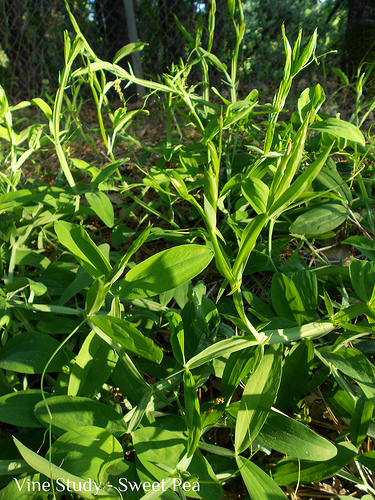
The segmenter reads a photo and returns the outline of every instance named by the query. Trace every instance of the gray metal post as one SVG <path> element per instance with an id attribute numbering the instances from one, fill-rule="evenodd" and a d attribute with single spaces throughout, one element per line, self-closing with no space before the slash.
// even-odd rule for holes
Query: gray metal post
<path id="1" fill-rule="evenodd" d="M 138 37 L 137 33 L 136 20 L 133 5 L 133 0 L 123 0 L 125 12 L 130 43 L 138 42 Z M 139 52 L 136 52 L 131 55 L 132 61 L 132 65 L 135 76 L 139 78 L 143 78 L 143 74 L 141 60 Z M 145 97 L 145 89 L 143 86 L 136 84 L 137 91 L 140 98 Z"/>

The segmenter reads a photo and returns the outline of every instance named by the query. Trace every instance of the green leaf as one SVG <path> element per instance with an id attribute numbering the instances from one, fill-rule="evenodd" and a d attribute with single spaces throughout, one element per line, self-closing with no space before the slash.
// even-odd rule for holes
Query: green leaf
<path id="1" fill-rule="evenodd" d="M 275 406 L 280 410 L 285 411 L 289 409 L 300 400 L 305 393 L 307 385 L 311 378 L 312 372 L 312 364 L 314 357 L 314 346 L 310 339 L 306 339 L 295 344 L 290 350 L 284 359 L 281 382 Z"/>
<path id="2" fill-rule="evenodd" d="M 204 194 L 204 207 L 206 226 L 210 232 L 214 232 L 215 230 L 217 221 L 216 212 L 214 208 L 206 196 Z M 214 198 L 213 196 L 210 197 Z"/>
<path id="3" fill-rule="evenodd" d="M 337 443 L 337 455 L 331 459 L 319 462 L 313 461 L 302 461 L 298 459 L 290 459 L 288 458 L 280 460 L 272 470 L 272 476 L 275 482 L 281 486 L 290 486 L 294 484 L 304 484 L 322 480 L 331 477 L 337 473 L 351 461 L 357 454 L 356 448 L 350 443 L 347 442 Z"/>
<path id="4" fill-rule="evenodd" d="M 142 420 L 146 414 L 146 410 L 147 411 L 150 404 L 153 405 L 153 398 L 152 389 L 145 391 L 135 407 L 126 416 L 128 424 L 128 432 L 131 433 L 140 426 Z"/>
<path id="5" fill-rule="evenodd" d="M 189 370 L 185 370 L 183 378 L 184 386 L 185 415 L 187 426 L 188 435 L 187 450 L 187 458 L 194 454 L 200 438 L 201 426 L 200 409 L 196 386 L 194 377 Z"/>
<path id="6" fill-rule="evenodd" d="M 361 393 L 358 398 L 355 407 L 355 409 L 350 422 L 350 437 L 351 441 L 356 448 L 358 448 L 367 436 L 368 428 L 372 421 L 374 406 L 370 400 L 360 391 Z"/>
<path id="7" fill-rule="evenodd" d="M 372 384 L 374 381 L 374 371 L 373 366 L 363 353 L 357 349 L 352 347 L 340 349 L 332 353 L 323 353 L 324 358 L 345 374 L 352 378 L 358 382 L 363 382 L 367 384 Z"/>
<path id="8" fill-rule="evenodd" d="M 360 144 L 365 147 L 365 140 L 363 135 L 358 128 L 354 125 L 346 121 L 341 120 L 336 118 L 328 118 L 321 121 L 316 122 L 310 126 L 311 129 L 320 131 L 325 132 L 334 136 L 346 139 Z"/>
<path id="9" fill-rule="evenodd" d="M 103 495 L 107 497 L 118 498 L 118 495 L 103 490 L 94 486 L 99 486 L 88 482 L 84 479 L 73 475 L 30 450 L 14 437 L 13 439 L 18 450 L 26 462 L 35 470 L 39 472 L 48 478 L 55 480 L 59 479 L 60 484 L 68 485 L 74 483 L 78 486 L 79 484 L 81 485 L 80 496 L 86 499 L 95 500 L 96 494 Z M 86 483 L 84 488 L 82 483 Z"/>
<path id="10" fill-rule="evenodd" d="M 132 484 L 137 483 L 139 484 L 139 478 L 137 475 L 135 466 L 134 462 L 127 460 L 123 459 L 109 466 L 106 471 L 107 483 L 112 485 L 112 491 L 119 490 L 123 493 L 124 487 L 123 485 L 124 481 L 123 477 Z M 126 500 L 138 500 L 140 495 L 135 491 L 131 492 L 130 486 L 129 489 L 123 497 L 123 499 L 125 495 Z"/>
<path id="11" fill-rule="evenodd" d="M 108 261 L 94 243 L 86 232 L 81 226 L 62 221 L 57 221 L 54 225 L 56 233 L 59 239 L 60 243 L 67 247 L 70 252 L 93 278 L 98 278 L 104 275 L 106 276 L 111 269 L 111 267 Z"/>
<path id="12" fill-rule="evenodd" d="M 232 19 L 234 16 L 235 8 L 236 4 L 235 0 L 226 0 L 228 1 L 228 4 L 229 14 Z"/>
<path id="13" fill-rule="evenodd" d="M 47 118 L 48 120 L 52 120 L 52 110 L 50 107 L 43 99 L 39 98 L 34 98 L 31 100 L 31 104 L 35 106 L 38 106 Z"/>
<path id="14" fill-rule="evenodd" d="M 33 485 L 31 484 L 36 482 L 40 484 L 44 480 L 40 474 L 33 471 L 32 467 L 31 467 L 23 460 L 19 461 L 26 463 L 27 470 L 27 474 L 20 477 L 16 477 L 3 488 L 0 491 L 0 500 L 14 500 L 15 498 L 18 500 L 30 500 L 31 492 L 27 490 L 29 489 L 28 484 Z M 42 500 L 42 496 L 37 496 L 33 494 L 35 500 Z M 52 485 L 51 488 L 52 491 Z"/>
<path id="15" fill-rule="evenodd" d="M 160 252 L 137 265 L 130 270 L 122 281 L 119 288 L 121 298 L 129 299 L 144 298 L 153 296 L 175 288 L 191 280 L 205 269 L 211 261 L 213 257 L 213 252 L 209 247 L 193 244 L 174 247 Z"/>
<path id="16" fill-rule="evenodd" d="M 285 500 L 287 497 L 269 475 L 248 459 L 241 456 L 236 456 L 236 461 L 248 492 L 252 500 Z"/>
<path id="17" fill-rule="evenodd" d="M 90 184 L 91 191 L 95 191 L 99 189 L 100 184 L 103 183 L 107 184 L 111 177 L 114 171 L 128 159 L 124 158 L 120 158 L 120 159 L 107 165 L 100 170 L 94 171 L 92 166 L 90 171 L 93 177 Z"/>
<path id="18" fill-rule="evenodd" d="M 170 342 L 172 347 L 173 354 L 175 358 L 181 365 L 185 364 L 184 330 L 182 318 L 179 314 L 174 312 L 169 312 L 166 316 L 168 320 L 171 334 Z"/>
<path id="19" fill-rule="evenodd" d="M 118 359 L 117 353 L 105 342 L 96 334 L 92 331 L 86 338 L 76 358 L 69 378 L 68 391 L 68 395 L 73 396 L 83 396 L 91 398 L 96 395 L 103 385 L 108 379 L 115 367 Z"/>
<path id="20" fill-rule="evenodd" d="M 221 383 L 221 389 L 223 397 L 230 397 L 238 386 L 241 380 L 251 372 L 260 360 L 261 354 L 261 350 L 259 346 L 246 348 L 241 351 L 231 353 L 225 365 Z"/>
<path id="21" fill-rule="evenodd" d="M 268 202 L 269 208 L 279 199 L 290 186 L 300 164 L 303 156 L 309 121 L 309 116 L 306 116 L 305 120 L 300 127 L 293 139 L 293 143 L 289 153 L 288 148 L 278 166 L 271 184 Z"/>
<path id="22" fill-rule="evenodd" d="M 85 197 L 89 204 L 96 214 L 104 223 L 108 227 L 113 227 L 114 223 L 114 211 L 113 206 L 107 195 L 101 191 L 96 191 L 94 192 L 86 192 Z"/>
<path id="23" fill-rule="evenodd" d="M 339 386 L 337 382 L 328 389 L 329 390 L 324 391 L 324 397 L 327 403 L 333 410 L 336 415 L 341 418 L 346 419 L 350 419 L 354 413 L 355 407 L 355 401 L 352 394 L 350 394 L 345 390 Z M 321 376 L 317 375 L 318 381 L 322 384 L 328 378 L 330 367 L 325 366 L 320 368 L 320 375 Z M 314 387 L 317 387 L 316 383 Z"/>
<path id="24" fill-rule="evenodd" d="M 42 395 L 40 390 L 33 389 L 29 389 L 24 391 L 13 392 L 0 397 L 0 421 L 14 426 L 23 427 L 29 427 L 36 428 L 41 427 L 40 423 L 34 415 L 34 408 L 36 404 L 42 401 Z"/>
<path id="25" fill-rule="evenodd" d="M 190 463 L 184 467 L 179 466 L 186 450 L 186 436 L 182 431 L 185 427 L 182 418 L 171 416 L 157 419 L 154 425 L 140 428 L 132 433 L 134 448 L 136 456 L 137 473 L 141 481 L 160 482 L 164 480 L 166 490 L 169 483 L 170 489 L 166 495 L 168 499 L 177 499 L 178 486 L 182 481 L 177 473 L 176 468 L 184 473 L 184 477 L 190 484 L 185 483 L 185 494 L 190 498 L 195 498 L 205 500 L 219 500 L 223 493 L 219 483 L 209 463 L 197 449 L 191 460 L 187 459 Z M 188 478 L 186 471 L 197 478 Z M 167 478 L 173 474 L 172 482 L 168 482 Z M 146 496 L 145 499 L 157 498 L 157 496 Z M 174 431 L 169 430 L 171 427 Z"/>
<path id="26" fill-rule="evenodd" d="M 105 480 L 105 474 L 106 470 L 109 465 L 122 459 L 124 453 L 122 447 L 115 437 L 107 431 L 102 428 L 91 426 L 87 426 L 80 429 L 79 435 L 74 431 L 68 431 L 58 438 L 53 444 L 51 448 L 51 459 L 53 463 L 59 464 L 63 464 L 64 470 L 70 473 L 83 478 L 90 478 L 98 484 Z"/>
<path id="27" fill-rule="evenodd" d="M 331 69 L 340 80 L 342 85 L 350 87 L 350 81 L 348 77 L 340 68 L 335 67 Z"/>
<path id="28" fill-rule="evenodd" d="M 30 468 L 27 463 L 23 460 L 0 460 L 0 476 L 6 476 L 13 475 L 13 476 L 25 473 L 30 471 Z"/>
<path id="29" fill-rule="evenodd" d="M 312 320 L 317 318 L 316 310 L 318 306 L 318 292 L 317 275 L 309 269 L 302 269 L 294 272 L 292 276 L 292 281 L 293 281 L 304 304 L 304 308 Z"/>
<path id="30" fill-rule="evenodd" d="M 74 40 L 71 48 L 69 54 L 69 59 L 68 64 L 72 64 L 74 60 L 80 52 L 82 52 L 84 48 L 84 41 L 82 36 L 78 35 L 77 35 Z M 69 36 L 67 30 L 66 32 L 67 36 Z"/>
<path id="31" fill-rule="evenodd" d="M 294 62 L 292 70 L 293 77 L 304 68 L 309 62 L 315 51 L 317 43 L 317 29 L 316 27 L 312 36 L 311 36 L 302 53 L 297 60 L 292 62 Z"/>
<path id="32" fill-rule="evenodd" d="M 371 303 L 375 298 L 374 294 L 375 284 L 375 263 L 356 259 L 351 259 L 349 266 L 349 272 L 351 281 L 354 289 L 359 298 L 366 303 Z"/>
<path id="33" fill-rule="evenodd" d="M 79 169 L 83 170 L 92 175 L 100 171 L 95 167 L 94 167 L 87 162 L 81 159 L 77 158 L 70 158 L 70 160 L 74 166 L 75 167 Z"/>
<path id="34" fill-rule="evenodd" d="M 112 407 L 91 399 L 83 397 L 64 396 L 55 396 L 48 398 L 48 411 L 43 400 L 35 406 L 34 415 L 44 426 L 48 428 L 50 424 L 57 435 L 61 435 L 66 431 L 73 431 L 79 434 L 81 429 L 86 426 L 92 426 L 101 427 L 116 436 L 120 436 L 126 433 L 127 429 L 122 415 L 120 414 Z M 49 412 L 52 416 L 52 420 L 50 419 Z"/>
<path id="35" fill-rule="evenodd" d="M 294 282 L 283 273 L 275 273 L 272 278 L 271 287 L 271 295 L 273 307 L 278 315 L 296 322 L 300 325 L 308 322 L 309 320 L 303 301 Z"/>
<path id="36" fill-rule="evenodd" d="M 221 62 L 219 58 L 213 54 L 206 51 L 204 49 L 200 48 L 200 52 L 204 55 L 204 58 L 208 60 L 216 69 L 222 72 L 226 72 L 227 68 L 226 64 L 222 62 Z"/>
<path id="37" fill-rule="evenodd" d="M 176 190 L 180 196 L 182 198 L 193 203 L 194 203 L 194 199 L 192 195 L 190 195 L 187 187 L 185 182 L 179 173 L 175 170 L 171 170 L 167 169 L 166 172 L 170 179 L 173 186 Z"/>
<path id="38" fill-rule="evenodd" d="M 125 108 L 117 108 L 113 115 L 113 122 L 112 124 L 114 132 L 113 139 L 116 133 L 123 129 L 127 128 L 127 126 L 131 121 L 135 115 L 142 113 L 149 114 L 148 110 L 140 110 L 136 109 L 128 112 Z"/>
<path id="39" fill-rule="evenodd" d="M 325 164 L 332 148 L 333 143 L 326 148 L 314 162 L 305 169 L 305 170 L 279 198 L 273 203 L 269 209 L 271 216 L 278 214 L 293 203 L 299 196 L 301 196 L 313 181 Z"/>
<path id="40" fill-rule="evenodd" d="M 2 86 L 0 84 L 0 120 L 3 121 L 5 116 L 9 113 L 9 106 L 5 91 L 4 90 Z"/>
<path id="41" fill-rule="evenodd" d="M 76 275 L 73 281 L 70 280 L 70 283 L 66 286 L 64 288 L 60 297 L 59 301 L 59 305 L 63 305 L 65 304 L 76 295 L 89 286 L 93 283 L 93 279 L 84 268 L 80 267 L 77 271 Z M 57 278 L 60 274 L 61 268 L 56 268 L 60 270 L 56 274 Z"/>
<path id="42" fill-rule="evenodd" d="M 141 51 L 148 44 L 146 43 L 138 42 L 134 42 L 126 45 L 117 51 L 113 59 L 112 64 L 116 64 L 122 59 L 133 53 Z"/>
<path id="43" fill-rule="evenodd" d="M 290 234 L 303 235 L 312 235 L 312 236 L 324 234 L 336 228 L 345 221 L 349 213 L 347 208 L 340 204 L 336 203 L 325 203 L 311 209 L 298 217 L 290 227 Z"/>
<path id="44" fill-rule="evenodd" d="M 261 443 L 292 458 L 297 458 L 301 460 L 321 461 L 328 460 L 336 456 L 337 450 L 335 446 L 326 439 L 316 433 L 301 423 L 279 412 L 271 411 L 257 438 Z"/>
<path id="45" fill-rule="evenodd" d="M 99 315 L 90 318 L 90 323 L 95 332 L 100 335 L 103 333 L 126 349 L 137 355 L 139 355 L 155 363 L 160 363 L 163 357 L 162 350 L 154 344 L 152 340 L 145 336 L 130 322 L 123 319 L 113 317 L 108 315 L 104 316 Z"/>
<path id="46" fill-rule="evenodd" d="M 357 249 L 371 261 L 375 261 L 375 242 L 369 239 L 362 236 L 356 235 L 357 236 L 352 236 L 342 241 L 342 244 L 346 244 L 351 245 Z"/>
<path id="47" fill-rule="evenodd" d="M 338 172 L 336 165 L 332 158 L 329 158 L 326 165 L 322 169 L 316 177 L 314 183 L 314 187 L 324 191 L 329 190 L 339 195 L 345 203 L 351 204 L 352 200 L 352 194 L 350 189 L 341 176 Z"/>
<path id="48" fill-rule="evenodd" d="M 107 282 L 111 282 L 112 284 L 117 281 L 117 280 L 123 273 L 127 264 L 132 256 L 143 244 L 147 239 L 150 233 L 152 225 L 148 224 L 147 228 L 144 230 L 142 232 L 130 246 L 126 253 L 116 263 L 111 271 L 107 277 Z"/>
<path id="49" fill-rule="evenodd" d="M 367 397 L 374 405 L 375 401 L 375 378 L 373 366 L 362 352 L 354 348 L 344 348 L 332 353 L 324 353 L 323 357 L 330 363 L 343 373 L 357 382 Z"/>
<path id="50" fill-rule="evenodd" d="M 334 315 L 332 319 L 335 324 L 339 325 L 349 323 L 352 319 L 357 318 L 368 312 L 368 307 L 365 303 L 361 302 L 357 302 L 344 309 L 340 310 L 336 313 Z"/>
<path id="51" fill-rule="evenodd" d="M 103 305 L 111 284 L 104 281 L 104 276 L 94 281 L 90 287 L 86 297 L 85 310 L 87 317 L 97 313 Z"/>
<path id="52" fill-rule="evenodd" d="M 254 372 L 250 377 L 247 383 L 241 398 L 240 405 L 235 428 L 235 448 L 237 453 L 241 453 L 248 448 L 259 432 L 267 418 L 271 407 L 276 398 L 281 378 L 281 372 L 282 350 L 280 346 L 270 346 Z"/>
<path id="53" fill-rule="evenodd" d="M 200 491 L 194 491 L 192 487 L 187 493 L 189 497 L 196 498 L 203 500 L 220 500 L 223 495 L 223 490 L 209 462 L 205 456 L 204 457 L 198 449 L 194 455 L 188 469 L 189 473 L 197 478 L 196 481 Z M 187 481 L 191 481 L 188 477 Z"/>
<path id="54" fill-rule="evenodd" d="M 362 454 L 355 458 L 355 460 L 359 462 L 366 467 L 372 471 L 375 472 L 375 451 L 369 451 L 371 452 L 366 452 Z"/>
<path id="55" fill-rule="evenodd" d="M 263 228 L 267 224 L 268 219 L 266 214 L 258 214 L 253 220 L 249 222 L 242 234 L 241 238 L 240 247 L 236 259 L 234 263 L 232 272 L 234 277 L 237 282 L 242 276 L 242 274 L 246 266 L 248 260 L 258 238 Z"/>
<path id="56" fill-rule="evenodd" d="M 249 177 L 242 183 L 241 188 L 242 193 L 250 204 L 257 214 L 265 213 L 267 209 L 267 204 L 269 193 L 269 189 L 266 184 L 259 179 L 254 177 Z"/>
<path id="57" fill-rule="evenodd" d="M 38 296 L 42 296 L 47 291 L 47 287 L 44 284 L 36 282 L 26 277 L 16 279 L 8 284 L 4 289 L 6 293 L 24 290 L 26 288 L 29 286 L 31 291 L 32 291 Z M 25 262 L 22 258 L 22 264 L 30 264 L 29 262 Z"/>
<path id="58" fill-rule="evenodd" d="M 226 110 L 225 116 L 223 124 L 223 130 L 227 129 L 231 127 L 236 123 L 245 118 L 249 115 L 256 105 L 257 104 L 256 100 L 253 101 L 243 100 L 241 101 L 237 101 L 231 104 L 229 104 Z"/>
<path id="59" fill-rule="evenodd" d="M 156 480 L 160 481 L 166 478 L 170 475 L 166 470 L 158 465 L 159 464 L 174 470 L 186 451 L 186 437 L 180 432 L 167 430 L 153 425 L 139 428 L 132 433 L 132 439 L 136 456 L 143 466 Z"/>
<path id="60" fill-rule="evenodd" d="M 122 352 L 115 368 L 111 376 L 111 378 L 120 389 L 123 395 L 134 402 L 138 403 L 146 390 L 151 390 L 149 384 L 144 379 L 142 375 L 126 352 Z"/>
<path id="61" fill-rule="evenodd" d="M 32 151 L 36 151 L 37 150 L 41 147 L 43 140 L 43 138 L 41 141 L 41 139 L 43 132 L 43 126 L 37 124 L 32 126 L 31 125 L 28 138 L 29 152 L 27 152 L 25 152 L 25 155 Z M 24 157 L 24 154 L 19 160 L 20 163 L 22 158 Z M 44 136 L 44 140 L 46 139 Z"/>
<path id="62" fill-rule="evenodd" d="M 297 104 L 298 108 L 298 111 L 301 122 L 303 122 L 309 112 L 312 111 L 314 112 L 313 118 L 318 111 L 325 100 L 325 96 L 324 91 L 318 83 L 315 87 L 311 88 L 306 88 L 301 94 Z"/>
<path id="63" fill-rule="evenodd" d="M 60 343 L 55 339 L 48 335 L 38 332 L 23 332 L 10 339 L 0 351 L 0 368 L 26 374 L 38 374 L 42 373 L 47 363 L 53 354 L 59 347 Z M 61 349 L 54 357 L 48 367 L 47 373 L 55 372 L 59 372 L 65 364 L 69 364 L 69 356 Z"/>

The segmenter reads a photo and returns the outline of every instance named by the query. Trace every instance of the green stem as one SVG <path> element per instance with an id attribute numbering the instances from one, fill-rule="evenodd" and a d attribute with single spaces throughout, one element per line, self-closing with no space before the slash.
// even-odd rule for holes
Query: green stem
<path id="1" fill-rule="evenodd" d="M 170 148 L 172 145 L 172 129 L 171 125 L 172 115 L 172 94 L 168 94 L 166 97 L 167 117 L 166 123 L 167 141 L 167 148 Z"/>
<path id="2" fill-rule="evenodd" d="M 262 333 L 258 332 L 249 320 L 246 315 L 244 308 L 243 300 L 242 295 L 240 288 L 237 288 L 233 293 L 233 299 L 237 312 L 247 328 L 248 332 L 252 334 L 258 342 L 264 341 L 265 337 Z"/>
<path id="3" fill-rule="evenodd" d="M 278 270 L 273 260 L 272 255 L 272 239 L 274 226 L 276 221 L 272 218 L 271 220 L 270 218 L 269 230 L 268 249 L 269 259 L 273 267 L 275 272 L 278 272 Z"/>
<path id="4" fill-rule="evenodd" d="M 238 7 L 240 18 L 240 22 L 238 26 L 233 18 L 232 20 L 235 28 L 236 34 L 236 43 L 231 63 L 231 76 L 230 80 L 231 88 L 231 101 L 233 105 L 237 100 L 237 88 L 238 84 L 237 79 L 238 59 L 240 47 L 243 39 L 245 27 L 244 17 L 242 3 L 240 0 L 238 2 Z"/>
<path id="5" fill-rule="evenodd" d="M 60 119 L 63 100 L 65 89 L 67 86 L 73 61 L 71 58 L 66 64 L 60 78 L 58 91 L 57 91 L 52 120 L 52 134 L 54 138 L 54 142 L 56 151 L 61 167 L 70 186 L 75 190 L 75 182 L 67 162 L 60 140 Z"/>

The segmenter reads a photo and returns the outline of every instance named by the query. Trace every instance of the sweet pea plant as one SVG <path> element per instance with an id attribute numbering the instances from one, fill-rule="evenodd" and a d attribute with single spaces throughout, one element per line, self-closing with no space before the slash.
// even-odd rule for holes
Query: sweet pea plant
<path id="1" fill-rule="evenodd" d="M 241 2 L 227 1 L 236 37 L 230 69 L 212 53 L 216 4 L 211 1 L 207 45 L 203 47 L 202 24 L 194 37 L 179 25 L 191 48 L 190 56 L 156 81 L 139 79 L 118 64 L 123 57 L 143 48 L 141 43 L 125 46 L 110 63 L 99 59 L 91 49 L 66 5 L 77 36 L 72 43 L 67 33 L 64 39 L 65 62 L 56 96 L 48 103 L 40 98 L 11 107 L 1 88 L 0 136 L 6 146 L 0 181 L 1 288 L 0 419 L 3 436 L 0 454 L 0 500 L 19 498 L 143 498 L 220 500 L 224 490 L 233 488 L 256 500 L 285 498 L 290 488 L 339 476 L 370 497 L 375 493 L 369 472 L 375 468 L 373 406 L 375 401 L 374 344 L 375 255 L 372 187 L 374 150 L 370 139 L 355 124 L 324 114 L 325 93 L 320 85 L 303 90 L 291 115 L 285 105 L 294 77 L 315 61 L 316 31 L 303 47 L 301 32 L 293 48 L 282 30 L 286 58 L 284 76 L 272 104 L 260 104 L 257 90 L 240 99 L 238 91 L 239 55 L 245 28 Z M 147 110 L 128 110 L 125 100 L 114 112 L 107 94 L 114 88 L 123 100 L 121 84 L 142 85 L 165 104 L 166 139 L 152 147 L 133 136 L 130 125 Z M 61 168 L 50 187 L 35 180 L 28 186 L 22 175 L 30 159 L 53 147 Z M 108 163 L 102 168 L 94 139 L 79 119 L 80 89 L 89 88 L 98 115 L 98 132 L 107 151 Z M 119 154 L 117 146 L 125 141 L 144 151 L 137 165 L 142 180 L 123 177 L 120 167 L 130 159 Z M 43 113 L 44 122 L 18 131 L 16 113 L 33 104 Z M 75 133 L 96 153 L 97 163 L 73 157 L 69 145 Z M 328 239 L 337 238 L 335 246 L 353 251 L 349 265 L 331 261 L 325 254 Z M 318 398 L 329 415 L 327 433 L 309 411 Z M 144 213 L 128 244 L 126 222 L 137 209 Z M 222 73 L 224 92 L 210 85 L 211 70 Z M 374 104 L 364 105 L 359 81 L 356 113 L 368 113 Z M 144 248 L 155 242 L 163 249 L 144 259 Z M 198 86 L 190 78 L 197 67 L 203 76 Z"/>

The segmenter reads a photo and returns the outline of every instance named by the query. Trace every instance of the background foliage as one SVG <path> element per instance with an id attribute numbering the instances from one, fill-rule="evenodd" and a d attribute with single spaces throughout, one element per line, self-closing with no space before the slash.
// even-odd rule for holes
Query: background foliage
<path id="1" fill-rule="evenodd" d="M 26 0 L 0 0 L 0 12 L 4 21 L 0 33 L 0 76 L 10 98 L 30 95 L 56 87 L 59 72 L 63 62 L 61 47 L 63 43 L 62 33 L 65 28 L 72 33 L 63 0 L 54 0 L 50 2 L 33 2 Z M 334 11 L 334 15 L 328 19 L 336 4 L 333 0 L 324 2 L 305 0 L 283 1 L 253 0 L 244 3 L 244 12 L 246 23 L 245 37 L 240 56 L 244 81 L 267 84 L 281 76 L 283 64 L 280 55 L 283 50 L 280 35 L 280 26 L 284 22 L 289 35 L 293 40 L 302 26 L 307 36 L 311 35 L 316 26 L 320 26 L 318 46 L 320 54 L 330 50 L 343 49 L 347 10 L 346 3 Z M 138 0 L 133 3 L 139 40 L 148 44 L 142 52 L 143 74 L 155 76 L 162 73 L 182 56 L 186 57 L 189 51 L 185 41 L 174 20 L 174 14 L 190 32 L 195 31 L 201 20 L 206 30 L 210 4 L 204 1 L 185 0 L 181 2 L 174 0 Z M 69 2 L 83 32 L 99 57 L 111 60 L 116 52 L 129 41 L 126 19 L 122 0 L 111 1 L 103 0 L 89 1 L 82 0 Z M 224 0 L 217 2 L 216 29 L 213 51 L 223 62 L 228 62 L 233 41 L 232 23 Z M 332 65 L 335 60 L 331 57 L 328 64 Z"/>

